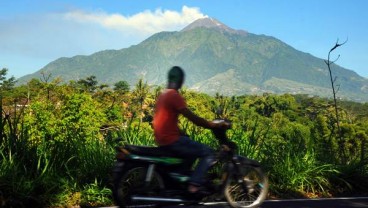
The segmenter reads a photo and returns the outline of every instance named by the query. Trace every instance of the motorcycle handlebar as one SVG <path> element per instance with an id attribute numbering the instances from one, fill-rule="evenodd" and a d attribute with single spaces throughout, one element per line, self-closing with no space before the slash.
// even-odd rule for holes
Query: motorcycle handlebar
<path id="1" fill-rule="evenodd" d="M 212 131 L 214 135 L 220 142 L 220 143 L 224 143 L 224 142 L 228 141 L 228 139 L 226 135 L 226 131 L 231 128 L 231 122 L 223 119 L 216 119 L 212 121 L 215 123 L 224 123 L 225 128 L 216 128 L 212 129 Z"/>
<path id="2" fill-rule="evenodd" d="M 216 119 L 211 122 L 218 124 L 222 124 L 221 127 L 221 129 L 225 129 L 226 130 L 231 128 L 231 122 L 229 120 L 221 119 Z"/>

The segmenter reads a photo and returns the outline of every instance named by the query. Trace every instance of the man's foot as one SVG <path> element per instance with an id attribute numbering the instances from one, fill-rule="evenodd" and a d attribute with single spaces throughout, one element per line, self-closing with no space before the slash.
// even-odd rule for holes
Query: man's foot
<path id="1" fill-rule="evenodd" d="M 210 195 L 212 192 L 208 190 L 201 186 L 189 185 L 188 190 L 188 194 L 189 198 L 198 200 Z"/>
<path id="2" fill-rule="evenodd" d="M 188 186 L 188 192 L 191 193 L 196 193 L 198 190 L 199 192 L 200 186 L 195 185 L 191 184 Z"/>

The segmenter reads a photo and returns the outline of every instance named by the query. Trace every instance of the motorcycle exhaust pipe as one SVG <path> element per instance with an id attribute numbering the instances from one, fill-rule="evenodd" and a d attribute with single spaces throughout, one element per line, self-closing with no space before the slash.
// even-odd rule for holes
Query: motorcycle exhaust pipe
<path id="1" fill-rule="evenodd" d="M 145 201 L 158 202 L 175 203 L 180 203 L 189 202 L 189 201 L 178 198 L 170 198 L 158 197 L 154 197 L 138 196 L 132 196 L 131 200 L 132 199 L 134 201 Z"/>

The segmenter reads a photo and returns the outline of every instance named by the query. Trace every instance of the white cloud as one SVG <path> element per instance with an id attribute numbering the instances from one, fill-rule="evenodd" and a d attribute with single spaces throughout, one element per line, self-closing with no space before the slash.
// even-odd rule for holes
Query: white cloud
<path id="1" fill-rule="evenodd" d="M 186 6 L 183 6 L 180 12 L 169 10 L 163 10 L 159 8 L 154 11 L 148 10 L 141 12 L 131 16 L 126 16 L 119 14 L 109 14 L 102 12 L 93 13 L 82 11 L 72 11 L 65 14 L 65 18 L 68 20 L 75 21 L 81 23 L 96 23 L 106 28 L 116 30 L 122 32 L 135 33 L 137 32 L 145 34 L 152 34 L 157 32 L 179 30 L 190 23 L 200 18 L 206 17 L 206 15 L 202 14 L 199 9 L 195 7 L 191 8 Z"/>
<path id="2" fill-rule="evenodd" d="M 25 14 L 0 18 L 0 62 L 4 65 L 0 67 L 8 67 L 11 74 L 19 76 L 34 72 L 53 60 L 62 57 L 69 57 L 77 55 L 88 55 L 102 50 L 111 49 L 119 49 L 128 47 L 132 45 L 137 44 L 155 33 L 163 31 L 177 31 L 199 18 L 207 17 L 198 8 L 183 6 L 181 11 L 163 10 L 160 8 L 153 11 L 148 10 L 129 16 L 125 16 L 122 14 L 112 14 L 101 11 L 95 12 L 88 12 L 81 10 L 77 10 L 60 13 L 53 13 Z"/>

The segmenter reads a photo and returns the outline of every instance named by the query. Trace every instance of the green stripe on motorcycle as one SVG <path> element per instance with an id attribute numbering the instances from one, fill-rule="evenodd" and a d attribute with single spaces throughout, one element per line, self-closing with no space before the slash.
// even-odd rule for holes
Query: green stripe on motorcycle
<path id="1" fill-rule="evenodd" d="M 131 154 L 129 155 L 131 159 L 138 160 L 148 161 L 162 163 L 171 164 L 169 165 L 179 164 L 183 162 L 183 159 L 170 157 L 155 157 L 143 156 Z"/>

